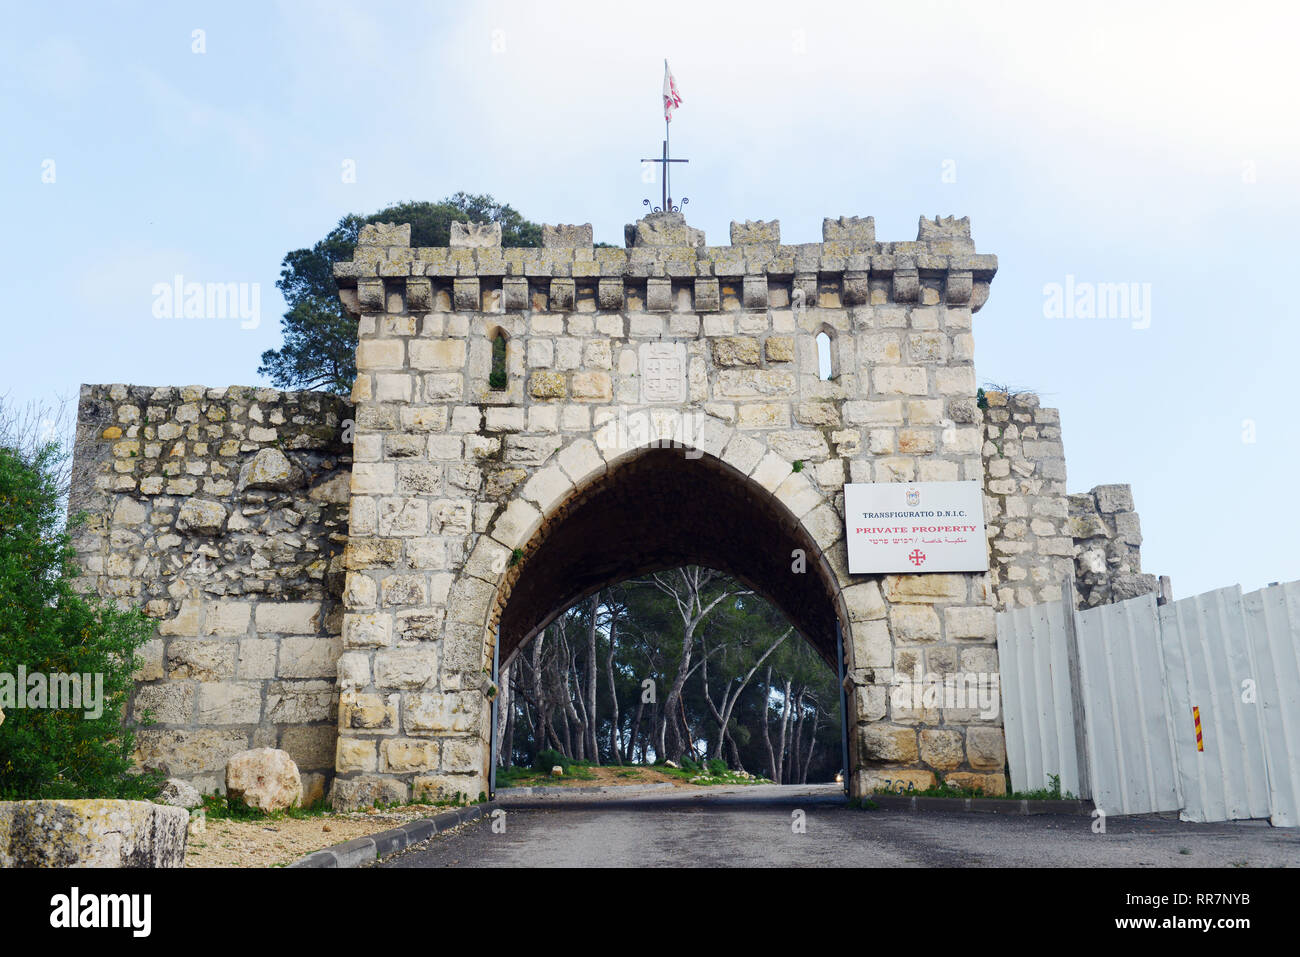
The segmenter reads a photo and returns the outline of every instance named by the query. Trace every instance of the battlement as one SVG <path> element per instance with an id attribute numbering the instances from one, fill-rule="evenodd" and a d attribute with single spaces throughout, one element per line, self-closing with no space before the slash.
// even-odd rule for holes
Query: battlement
<path id="1" fill-rule="evenodd" d="M 837 307 L 895 303 L 944 304 L 980 309 L 997 268 L 997 256 L 975 253 L 967 218 L 921 219 L 916 241 L 876 242 L 873 218 L 844 217 L 824 220 L 822 243 L 781 244 L 779 220 L 732 222 L 730 246 L 707 246 L 703 232 L 687 225 L 681 213 L 654 213 L 627 227 L 627 248 L 595 247 L 591 225 L 544 225 L 542 248 L 502 248 L 499 224 L 453 223 L 449 247 L 410 247 L 410 225 L 376 224 L 364 227 L 352 261 L 334 265 L 342 301 L 350 313 L 467 311 L 474 312 L 599 311 L 701 312 L 788 307 L 796 299 Z"/>

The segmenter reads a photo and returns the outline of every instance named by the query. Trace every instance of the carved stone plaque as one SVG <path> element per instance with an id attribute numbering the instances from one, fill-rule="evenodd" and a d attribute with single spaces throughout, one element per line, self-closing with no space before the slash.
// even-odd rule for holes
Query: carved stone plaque
<path id="1" fill-rule="evenodd" d="M 639 375 L 641 382 L 641 401 L 645 403 L 668 402 L 682 403 L 687 399 L 687 359 L 685 343 L 649 342 L 640 344 L 639 355 Z"/>

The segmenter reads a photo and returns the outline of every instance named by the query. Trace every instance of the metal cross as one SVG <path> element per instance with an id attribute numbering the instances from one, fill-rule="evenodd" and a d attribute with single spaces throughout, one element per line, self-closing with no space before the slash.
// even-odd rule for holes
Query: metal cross
<path id="1" fill-rule="evenodd" d="M 653 212 L 680 212 L 681 206 L 689 202 L 688 198 L 683 198 L 680 205 L 674 206 L 672 202 L 670 183 L 670 163 L 686 163 L 690 160 L 682 159 L 674 159 L 669 157 L 669 144 L 668 123 L 666 122 L 665 140 L 663 142 L 663 158 L 655 159 L 643 158 L 640 162 L 663 163 L 662 192 L 662 207 L 653 207 L 649 199 L 643 200 L 643 205 L 651 206 Z"/>

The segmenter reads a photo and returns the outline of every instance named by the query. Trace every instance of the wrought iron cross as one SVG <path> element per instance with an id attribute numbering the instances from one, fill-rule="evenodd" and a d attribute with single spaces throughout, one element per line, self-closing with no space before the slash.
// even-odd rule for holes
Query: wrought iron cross
<path id="1" fill-rule="evenodd" d="M 689 202 L 688 198 L 683 198 L 680 205 L 674 206 L 672 202 L 670 182 L 670 163 L 688 163 L 688 159 L 671 159 L 669 153 L 670 144 L 668 130 L 668 123 L 666 122 L 665 140 L 663 142 L 663 158 L 655 159 L 642 158 L 641 162 L 659 163 L 663 164 L 662 188 L 662 206 L 654 207 L 649 199 L 643 200 L 643 205 L 651 206 L 653 212 L 680 212 L 682 206 Z"/>

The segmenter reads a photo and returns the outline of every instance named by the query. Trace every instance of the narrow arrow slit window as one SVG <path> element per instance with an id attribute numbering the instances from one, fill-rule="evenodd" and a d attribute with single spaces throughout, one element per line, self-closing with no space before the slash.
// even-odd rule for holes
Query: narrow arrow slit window
<path id="1" fill-rule="evenodd" d="M 834 378 L 836 374 L 832 345 L 832 332 L 824 327 L 816 336 L 818 363 L 818 375 L 821 380 L 828 380 Z"/>
<path id="2" fill-rule="evenodd" d="M 505 390 L 507 386 L 506 362 L 507 354 L 507 337 L 505 331 L 497 328 L 492 337 L 492 358 L 489 379 L 489 385 L 492 390 Z"/>

